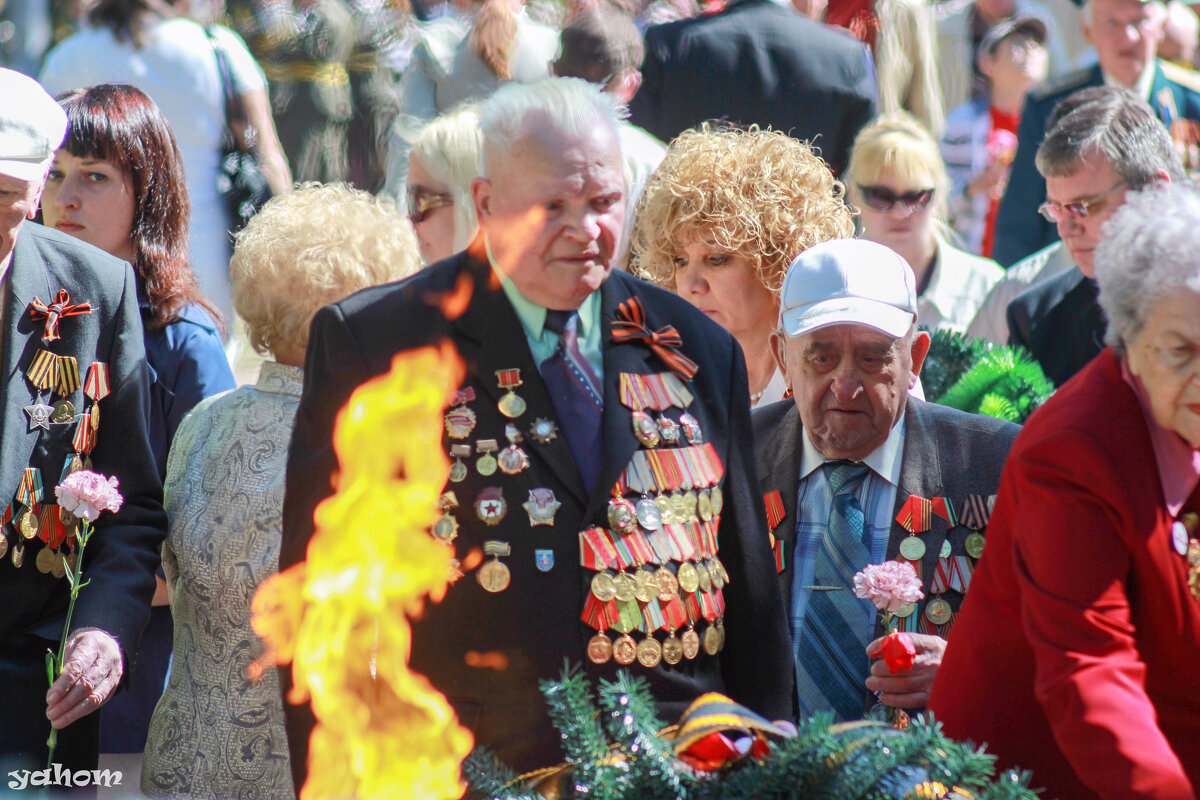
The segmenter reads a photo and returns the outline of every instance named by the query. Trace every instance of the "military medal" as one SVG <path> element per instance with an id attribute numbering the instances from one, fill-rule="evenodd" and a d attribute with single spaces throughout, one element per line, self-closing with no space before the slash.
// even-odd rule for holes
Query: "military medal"
<path id="1" fill-rule="evenodd" d="M 912 603 L 906 603 L 901 605 L 899 609 L 893 612 L 894 616 L 901 618 L 906 618 L 912 615 L 916 609 L 916 604 Z"/>
<path id="2" fill-rule="evenodd" d="M 677 521 L 684 524 L 690 520 L 689 507 L 686 499 L 684 495 L 677 492 L 673 494 L 668 498 L 671 506 L 672 514 Z"/>
<path id="3" fill-rule="evenodd" d="M 641 603 L 648 603 L 658 597 L 659 593 L 659 588 L 653 572 L 647 570 L 639 569 L 634 574 L 634 590 L 635 596 Z"/>
<path id="4" fill-rule="evenodd" d="M 469 471 L 467 467 L 461 460 L 464 457 L 469 457 L 472 451 L 470 445 L 464 444 L 451 445 L 450 451 L 455 460 L 451 466 L 449 472 L 449 481 L 457 483 L 463 481 L 467 476 Z"/>
<path id="5" fill-rule="evenodd" d="M 474 411 L 464 404 L 470 400 L 474 400 L 474 391 L 471 387 L 467 387 L 458 393 L 455 402 L 461 404 L 449 409 L 445 415 L 445 428 L 448 437 L 452 439 L 464 439 L 468 438 L 476 425 L 477 417 Z"/>
<path id="6" fill-rule="evenodd" d="M 678 596 L 679 584 L 677 578 L 667 567 L 663 566 L 658 569 L 655 574 L 655 579 L 658 586 L 658 597 L 660 601 L 667 602 Z"/>
<path id="7" fill-rule="evenodd" d="M 636 410 L 632 414 L 633 429 L 636 437 L 645 447 L 654 448 L 661 442 L 658 425 L 651 416 L 644 411 Z"/>
<path id="8" fill-rule="evenodd" d="M 952 610 L 948 602 L 940 597 L 934 597 L 925 606 L 924 613 L 928 620 L 936 625 L 942 625 L 949 621 L 952 615 Z"/>
<path id="9" fill-rule="evenodd" d="M 652 668 L 658 665 L 662 658 L 662 648 L 658 641 L 652 635 L 648 635 L 636 645 L 636 657 L 638 662 L 645 668 Z"/>
<path id="10" fill-rule="evenodd" d="M 52 571 L 54 558 L 54 551 L 48 546 L 42 548 L 38 553 L 35 559 L 35 565 L 38 571 L 48 575 Z"/>
<path id="11" fill-rule="evenodd" d="M 29 415 L 28 431 L 32 431 L 38 428 L 49 430 L 49 425 L 54 408 L 41 402 L 40 398 L 36 403 L 24 407 L 24 411 Z"/>
<path id="12" fill-rule="evenodd" d="M 506 390 L 506 394 L 498 401 L 498 408 L 503 415 L 511 419 L 517 418 L 523 415 L 528 407 L 525 400 L 515 393 L 515 389 L 523 385 L 519 369 L 512 368 L 495 371 L 499 387 Z"/>
<path id="13" fill-rule="evenodd" d="M 707 562 L 705 565 L 710 575 L 712 586 L 718 590 L 723 589 L 726 583 L 722 570 L 718 568 L 716 560 L 712 562 Z"/>
<path id="14" fill-rule="evenodd" d="M 496 458 L 491 454 L 500 448 L 496 439 L 482 439 L 476 442 L 476 451 L 483 454 L 476 462 L 476 469 L 483 476 L 488 477 L 492 475 L 496 472 L 498 464 Z"/>
<path id="15" fill-rule="evenodd" d="M 530 462 L 527 453 L 517 445 L 522 439 L 520 432 L 514 424 L 506 424 L 505 435 L 510 444 L 500 452 L 497 459 L 499 468 L 504 474 L 511 475 L 517 474 L 529 466 Z"/>
<path id="16" fill-rule="evenodd" d="M 684 633 L 681 638 L 682 649 L 684 657 L 688 660 L 694 660 L 698 655 L 700 648 L 700 638 L 691 625 Z"/>
<path id="17" fill-rule="evenodd" d="M 899 549 L 900 554 L 906 559 L 912 561 L 920 561 L 923 557 L 926 551 L 926 547 L 923 541 L 914 534 L 911 534 L 901 541 Z"/>
<path id="18" fill-rule="evenodd" d="M 699 583 L 699 591 L 706 593 L 711 591 L 713 587 L 710 573 L 705 564 L 699 562 L 696 567 Z"/>
<path id="19" fill-rule="evenodd" d="M 944 539 L 941 546 L 939 558 L 944 559 L 948 559 L 952 553 L 952 547 L 948 539 Z"/>
<path id="20" fill-rule="evenodd" d="M 662 441 L 668 444 L 675 445 L 680 442 L 681 434 L 681 430 L 680 425 L 665 414 L 661 414 L 658 419 L 658 425 L 661 435 Z"/>
<path id="21" fill-rule="evenodd" d="M 689 412 L 685 412 L 679 417 L 679 422 L 689 443 L 695 445 L 703 444 L 703 435 L 701 427 L 698 421 Z"/>
<path id="22" fill-rule="evenodd" d="M 63 578 L 66 574 L 66 558 L 60 553 L 55 551 L 50 573 L 56 578 Z"/>
<path id="23" fill-rule="evenodd" d="M 66 423 L 74 420 L 75 416 L 75 409 L 71 401 L 63 399 L 54 404 L 51 416 L 50 421 L 54 423 Z"/>
<path id="24" fill-rule="evenodd" d="M 476 574 L 477 580 L 484 589 L 491 593 L 501 592 L 509 587 L 511 580 L 511 574 L 507 566 L 498 559 L 502 556 L 511 556 L 511 547 L 506 542 L 491 540 L 485 541 L 483 547 L 485 555 L 492 556 L 492 560 L 481 565 Z"/>
<path id="25" fill-rule="evenodd" d="M 615 584 L 611 575 L 606 572 L 597 572 L 593 577 L 591 581 L 591 590 L 592 594 L 599 602 L 606 603 L 616 598 L 617 592 Z"/>
<path id="26" fill-rule="evenodd" d="M 475 508 L 478 518 L 489 526 L 497 526 L 507 514 L 507 505 L 500 488 L 496 487 L 486 487 L 480 493 L 475 503 Z"/>
<path id="27" fill-rule="evenodd" d="M 710 491 L 710 499 L 714 518 L 720 516 L 723 509 L 723 493 L 719 486 L 714 485 Z"/>
<path id="28" fill-rule="evenodd" d="M 633 579 L 626 572 L 619 572 L 612 578 L 615 591 L 616 600 L 627 603 L 635 599 L 636 595 L 636 585 Z"/>
<path id="29" fill-rule="evenodd" d="M 623 666 L 627 666 L 633 663 L 636 659 L 637 645 L 634 639 L 626 633 L 618 638 L 613 644 L 613 660 L 617 663 Z"/>
<path id="30" fill-rule="evenodd" d="M 6 555 L 9 548 L 9 545 L 7 537 L 1 530 L 0 533 L 0 560 Z"/>
<path id="31" fill-rule="evenodd" d="M 604 632 L 599 632 L 587 642 L 587 656 L 591 662 L 598 665 L 606 663 L 612 658 L 613 652 L 613 643 Z"/>
<path id="32" fill-rule="evenodd" d="M 615 496 L 608 502 L 607 517 L 610 527 L 619 534 L 626 535 L 636 530 L 638 522 L 636 509 L 633 503 L 621 496 Z"/>
<path id="33" fill-rule="evenodd" d="M 530 526 L 537 526 L 542 525 L 553 526 L 556 512 L 561 507 L 562 503 L 556 499 L 552 490 L 547 488 L 536 488 L 529 491 L 529 498 L 522 506 L 529 516 Z"/>
<path id="34" fill-rule="evenodd" d="M 705 522 L 710 522 L 713 518 L 713 514 L 710 494 L 708 490 L 704 490 L 699 493 L 697 507 L 697 513 L 700 519 Z"/>
<path id="35" fill-rule="evenodd" d="M 968 555 L 977 559 L 981 556 L 984 550 L 986 540 L 983 534 L 977 533 L 972 533 L 967 536 L 964 542 L 965 549 Z"/>
<path id="36" fill-rule="evenodd" d="M 663 641 L 661 648 L 663 661 L 670 665 L 675 665 L 681 662 L 683 658 L 683 646 L 681 641 L 676 635 L 675 630 L 671 630 L 667 639 Z"/>
<path id="37" fill-rule="evenodd" d="M 645 497 L 636 502 L 636 516 L 639 524 L 644 528 L 650 531 L 660 530 L 662 527 L 662 521 L 661 514 L 657 505 L 652 499 Z"/>
<path id="38" fill-rule="evenodd" d="M 704 652 L 710 656 L 714 656 L 720 651 L 720 634 L 717 628 L 714 624 L 710 624 L 705 630 L 702 641 Z"/>
<path id="39" fill-rule="evenodd" d="M 555 421 L 544 418 L 536 418 L 531 428 L 531 435 L 534 440 L 541 444 L 546 444 L 556 438 L 557 432 L 557 427 Z"/>
<path id="40" fill-rule="evenodd" d="M 669 498 L 665 495 L 660 493 L 653 499 L 659 510 L 661 523 L 664 525 L 679 522 L 676 518 L 672 510 Z"/>
<path id="41" fill-rule="evenodd" d="M 700 583 L 699 574 L 694 565 L 689 562 L 684 562 L 679 565 L 676 576 L 680 589 L 686 593 L 694 593 L 699 587 Z"/>
<path id="42" fill-rule="evenodd" d="M 459 506 L 454 492 L 446 492 L 441 495 L 439 502 L 442 513 L 434 525 L 433 530 L 434 537 L 446 543 L 451 543 L 458 536 L 458 524 L 451 511 Z"/>

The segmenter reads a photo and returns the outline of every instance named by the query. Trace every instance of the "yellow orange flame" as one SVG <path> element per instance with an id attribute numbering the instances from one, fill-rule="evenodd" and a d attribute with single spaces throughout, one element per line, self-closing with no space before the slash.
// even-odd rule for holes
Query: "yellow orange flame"
<path id="1" fill-rule="evenodd" d="M 263 583 L 253 601 L 253 623 L 275 663 L 293 662 L 293 703 L 310 698 L 318 723 L 311 737 L 307 781 L 301 792 L 302 800 L 333 798 L 458 798 L 463 792 L 459 765 L 474 744 L 469 732 L 459 726 L 450 705 L 424 678 L 408 669 L 412 630 L 407 617 L 420 613 L 426 594 L 436 601 L 443 596 L 452 572 L 452 549 L 427 533 L 438 514 L 437 501 L 448 476 L 449 462 L 441 447 L 442 412 L 462 378 L 462 364 L 449 345 L 397 355 L 390 373 L 360 386 L 338 417 L 334 439 L 340 465 L 336 494 L 316 508 L 316 532 L 307 550 L 307 561 Z"/>

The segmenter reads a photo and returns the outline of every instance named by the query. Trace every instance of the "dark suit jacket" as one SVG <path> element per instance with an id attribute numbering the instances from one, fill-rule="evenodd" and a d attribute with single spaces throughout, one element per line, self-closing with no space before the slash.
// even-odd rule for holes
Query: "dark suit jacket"
<path id="1" fill-rule="evenodd" d="M 459 499 L 457 552 L 461 556 L 490 538 L 510 543 L 511 587 L 498 594 L 485 593 L 470 570 L 415 624 L 411 666 L 447 695 L 465 726 L 509 764 L 521 770 L 559 762 L 562 754 L 536 681 L 559 676 L 565 663 L 582 664 L 591 678 L 614 678 L 614 663 L 599 667 L 587 661 L 585 645 L 594 632 L 579 620 L 593 573 L 579 566 L 578 532 L 592 523 L 604 526 L 609 491 L 639 445 L 632 431 L 631 415 L 618 398 L 619 374 L 666 371 L 661 361 L 642 343 L 615 344 L 609 335 L 618 303 L 634 295 L 643 299 L 649 328 L 673 324 L 700 370 L 689 387 L 695 396 L 692 411 L 725 464 L 725 510 L 720 523 L 720 556 L 734 578 L 725 591 L 727 645 L 719 657 L 632 671 L 648 678 L 665 717 L 672 721 L 699 693 L 722 691 L 773 719 L 791 716 L 791 673 L 786 630 L 772 568 L 752 462 L 747 382 L 741 351 L 730 336 L 681 299 L 618 271 L 601 288 L 604 371 L 603 462 L 595 491 L 586 494 L 563 435 L 543 445 L 525 436 L 531 467 L 517 475 L 482 477 L 473 467 L 465 481 L 449 485 Z M 335 415 L 358 384 L 389 370 L 395 353 L 446 340 L 452 342 L 468 367 L 464 384 L 475 389 L 477 425 L 471 437 L 504 439 L 505 418 L 499 414 L 496 369 L 519 369 L 528 410 L 515 422 L 527 434 L 534 419 L 556 417 L 516 314 L 485 262 L 462 252 L 399 284 L 369 289 L 322 310 L 314 320 L 301 401 L 288 466 L 280 569 L 303 560 L 316 505 L 330 493 L 330 474 L 337 468 L 330 437 Z M 309 726 L 308 709 L 288 705 L 288 732 L 296 783 L 303 781 Z M 549 488 L 562 503 L 552 526 L 531 527 L 521 505 L 536 487 Z M 484 486 L 501 486 L 509 513 L 497 527 L 485 527 L 475 515 L 473 504 Z M 470 304 L 458 319 L 447 320 L 436 302 L 462 279 L 472 289 Z M 463 657 L 470 651 L 502 653 L 509 661 L 504 671 L 467 666 Z M 535 549 L 553 550 L 554 566 L 543 573 L 535 563 Z"/>
<path id="2" fill-rule="evenodd" d="M 1012 450 L 992 519 L 988 544 L 938 674 L 929 704 L 950 737 L 987 743 L 1001 770 L 1019 766 L 1033 771 L 1032 785 L 1046 787 L 1046 798 L 1194 798 L 1200 790 L 1200 616 L 1200 605 L 1188 589 L 1188 563 L 1171 542 L 1175 517 L 1167 510 L 1141 403 L 1121 377 L 1119 359 L 1107 349 L 1030 417 Z M 1183 508 L 1200 511 L 1199 489 Z"/>
<path id="3" fill-rule="evenodd" d="M 654 26 L 645 33 L 646 53 L 641 87 L 630 104 L 631 121 L 667 143 L 681 132 L 711 118 L 771 128 L 812 143 L 837 173 L 844 169 L 854 136 L 876 114 L 877 94 L 873 69 L 865 46 L 842 31 L 828 27 L 768 0 L 733 0 L 721 13 Z"/>
<path id="4" fill-rule="evenodd" d="M 1018 146 L 1006 190 L 997 215 L 993 258 L 1006 268 L 1059 239 L 1056 225 L 1044 219 L 1036 210 L 1046 199 L 1046 181 L 1034 164 L 1036 153 L 1047 133 L 1047 124 L 1055 108 L 1062 99 L 1081 89 L 1104 85 L 1100 66 L 1096 66 L 1066 75 L 1057 81 L 1031 91 L 1026 97 L 1018 132 Z M 1168 123 L 1173 119 L 1200 120 L 1200 93 L 1197 89 L 1200 78 L 1194 78 L 1167 64 L 1170 75 L 1164 73 L 1164 64 L 1160 61 L 1156 66 L 1149 103 L 1161 120 Z"/>
<path id="5" fill-rule="evenodd" d="M 895 499 L 895 514 L 912 494 L 924 497 L 947 496 L 957 503 L 965 494 L 991 495 L 996 492 L 1005 460 L 1019 427 L 1007 422 L 908 398 L 900 480 Z M 771 533 L 785 545 L 786 568 L 777 575 L 786 610 L 791 606 L 794 549 L 803 428 L 795 401 L 787 399 L 753 411 L 755 454 L 763 493 L 779 491 L 785 515 Z M 965 555 L 964 540 L 972 531 L 960 525 L 948 530 L 947 521 L 933 514 L 930 530 L 919 535 L 927 547 L 921 567 L 927 596 L 914 613 L 922 614 L 943 541 L 949 538 L 955 555 Z M 885 558 L 896 559 L 900 543 L 910 533 L 893 520 Z M 953 589 L 942 595 L 957 612 L 963 596 Z"/>
<path id="6" fill-rule="evenodd" d="M 1036 283 L 1011 302 L 1007 312 L 1010 334 L 1009 344 L 1022 346 L 1029 350 L 1056 386 L 1061 386 L 1101 352 L 1107 323 L 1099 303 L 1095 281 L 1087 278 L 1076 268 Z"/>
<path id="7" fill-rule="evenodd" d="M 81 382 L 93 361 L 108 364 L 112 393 L 100 401 L 101 423 L 92 457 L 95 471 L 118 477 L 125 502 L 118 514 L 102 513 L 86 551 L 84 577 L 91 582 L 80 593 L 71 629 L 93 626 L 111 633 L 121 644 L 128 666 L 149 615 L 161 543 L 167 530 L 159 480 L 147 433 L 149 383 L 134 275 L 128 264 L 72 237 L 27 221 L 18 233 L 4 297 L 4 337 L 0 362 L 4 384 L 2 425 L 0 429 L 0 496 L 6 504 L 15 497 L 26 465 L 40 468 L 46 503 L 54 503 L 54 489 L 73 450 L 74 423 L 50 423 L 50 430 L 30 429 L 24 407 L 36 401 L 37 391 L 24 375 L 39 348 L 77 358 Z M 5 525 L 10 553 L 0 560 L 0 639 L 11 643 L 30 635 L 57 642 L 63 626 L 69 595 L 68 581 L 38 571 L 34 563 L 42 544 L 37 538 L 25 544 L 24 566 L 14 568 L 10 554 L 20 534 Z M 42 343 L 43 321 L 32 321 L 29 305 L 35 296 L 47 303 L 64 287 L 74 302 L 89 301 L 93 312 L 60 320 L 60 340 Z M 45 671 L 40 652 L 29 666 L 41 683 L 40 718 L 27 720 L 27 729 L 44 743 Z M 22 699 L 9 694 L 15 689 L 8 682 L 0 686 L 0 702 L 10 709 Z M 69 398 L 80 413 L 90 405 L 81 386 Z M 1 727 L 10 731 L 21 726 L 13 719 Z"/>

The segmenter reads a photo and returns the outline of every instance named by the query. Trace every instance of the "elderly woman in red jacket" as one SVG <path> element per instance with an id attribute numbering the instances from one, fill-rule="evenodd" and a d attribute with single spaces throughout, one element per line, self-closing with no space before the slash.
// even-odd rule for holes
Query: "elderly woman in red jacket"
<path id="1" fill-rule="evenodd" d="M 929 706 L 951 736 L 985 742 L 1003 765 L 1033 769 L 1033 784 L 1047 787 L 1047 797 L 1195 798 L 1200 790 L 1200 260 L 1200 195 L 1192 187 L 1172 182 L 1131 194 L 1107 225 L 1095 259 L 1100 301 L 1108 319 L 1108 347 L 1033 415 L 1011 450 L 988 531 L 987 543 L 934 686 Z"/>

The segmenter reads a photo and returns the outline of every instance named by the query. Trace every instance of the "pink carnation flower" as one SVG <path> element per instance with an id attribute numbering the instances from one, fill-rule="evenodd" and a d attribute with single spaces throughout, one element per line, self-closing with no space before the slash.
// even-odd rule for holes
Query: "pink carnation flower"
<path id="1" fill-rule="evenodd" d="M 898 561 L 886 561 L 881 564 L 869 565 L 854 576 L 854 594 L 861 599 L 870 600 L 878 610 L 894 613 L 907 603 L 915 603 L 924 597 L 919 578 L 911 564 Z"/>
<path id="2" fill-rule="evenodd" d="M 123 502 L 123 497 L 118 490 L 118 478 L 105 476 L 89 470 L 80 470 L 69 475 L 54 489 L 60 505 L 76 516 L 90 523 L 95 521 L 103 511 L 118 512 Z"/>

